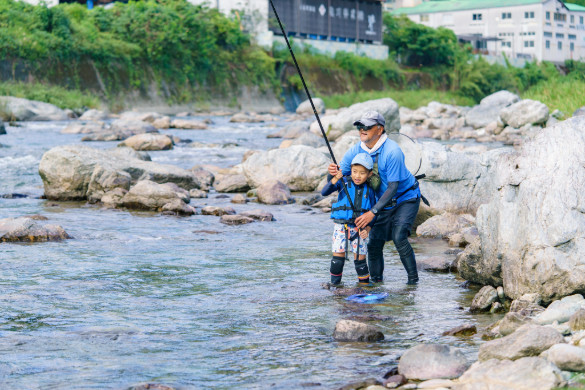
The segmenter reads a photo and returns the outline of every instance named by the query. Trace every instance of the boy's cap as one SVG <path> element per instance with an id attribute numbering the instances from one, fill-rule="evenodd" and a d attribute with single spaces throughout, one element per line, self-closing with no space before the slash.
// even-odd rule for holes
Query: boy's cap
<path id="1" fill-rule="evenodd" d="M 366 153 L 358 153 L 353 159 L 351 163 L 351 165 L 356 165 L 356 164 L 360 165 L 364 167 L 368 170 L 372 170 L 373 168 L 373 161 L 370 155 Z"/>
<path id="2" fill-rule="evenodd" d="M 361 118 L 353 123 L 354 126 L 360 125 L 360 124 L 364 126 L 372 126 L 378 124 L 384 126 L 385 126 L 385 120 L 383 116 L 376 111 L 367 111 L 367 112 L 363 114 Z"/>

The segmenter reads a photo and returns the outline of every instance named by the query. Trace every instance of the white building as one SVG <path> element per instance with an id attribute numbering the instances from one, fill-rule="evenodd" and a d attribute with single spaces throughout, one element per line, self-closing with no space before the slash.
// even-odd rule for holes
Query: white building
<path id="1" fill-rule="evenodd" d="M 460 40 L 470 42 L 478 52 L 491 55 L 505 55 L 509 58 L 533 59 L 561 63 L 568 59 L 585 61 L 585 7 L 556 0 L 432 0 L 411 8 L 401 8 L 394 11 L 395 15 L 405 15 L 415 22 L 434 28 L 445 27 L 453 30 Z"/>

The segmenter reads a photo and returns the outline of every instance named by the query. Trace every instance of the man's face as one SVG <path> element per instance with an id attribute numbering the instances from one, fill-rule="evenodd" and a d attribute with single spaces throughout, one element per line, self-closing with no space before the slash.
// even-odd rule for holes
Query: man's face
<path id="1" fill-rule="evenodd" d="M 360 137 L 360 140 L 366 144 L 368 144 L 372 142 L 376 142 L 380 137 L 384 130 L 385 129 L 381 126 L 377 124 L 369 127 L 358 126 L 359 133 Z"/>
<path id="2" fill-rule="evenodd" d="M 358 164 L 356 164 L 351 166 L 351 177 L 353 181 L 356 185 L 360 185 L 364 183 L 372 174 L 372 172 L 368 170 L 363 166 Z"/>

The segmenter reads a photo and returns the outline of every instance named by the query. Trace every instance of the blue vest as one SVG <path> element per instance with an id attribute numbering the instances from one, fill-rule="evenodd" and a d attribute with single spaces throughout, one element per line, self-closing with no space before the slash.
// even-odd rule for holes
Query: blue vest
<path id="1" fill-rule="evenodd" d="M 338 200 L 332 206 L 331 219 L 334 219 L 338 223 L 346 223 L 353 224 L 355 219 L 364 213 L 370 210 L 374 205 L 374 194 L 372 189 L 366 183 L 358 187 L 353 182 L 350 177 L 345 177 L 344 175 L 343 179 L 346 185 L 347 191 L 350 195 L 351 200 L 355 208 L 356 212 L 355 215 L 353 212 L 345 190 L 342 187 L 339 191 Z"/>

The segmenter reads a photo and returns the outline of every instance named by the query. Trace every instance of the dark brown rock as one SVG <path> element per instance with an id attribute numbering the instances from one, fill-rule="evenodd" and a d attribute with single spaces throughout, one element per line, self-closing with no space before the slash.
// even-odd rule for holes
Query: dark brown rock
<path id="1" fill-rule="evenodd" d="M 259 209 L 255 209 L 253 210 L 245 211 L 239 214 L 259 221 L 273 221 L 275 220 L 272 214 L 266 211 L 264 211 Z"/>
<path id="2" fill-rule="evenodd" d="M 469 336 L 473 335 L 477 333 L 477 329 L 475 325 L 471 324 L 464 324 L 447 331 L 446 331 L 442 333 L 442 336 Z"/>
<path id="3" fill-rule="evenodd" d="M 210 206 L 206 206 L 201 210 L 201 214 L 204 215 L 212 215 L 217 216 L 230 215 L 234 215 L 237 213 L 236 212 L 233 208 L 229 207 L 221 208 L 223 207 Z"/>
<path id="4" fill-rule="evenodd" d="M 220 222 L 228 225 L 239 225 L 251 223 L 255 221 L 254 219 L 241 215 L 222 215 L 220 219 Z"/>
<path id="5" fill-rule="evenodd" d="M 399 375 L 393 375 L 388 378 L 383 382 L 383 386 L 392 389 L 392 388 L 396 388 L 406 383 L 407 383 L 407 379 L 403 375 L 397 374 Z"/>
<path id="6" fill-rule="evenodd" d="M 336 341 L 370 342 L 379 341 L 384 339 L 384 335 L 374 326 L 350 320 L 341 320 L 337 322 L 333 336 Z"/>

